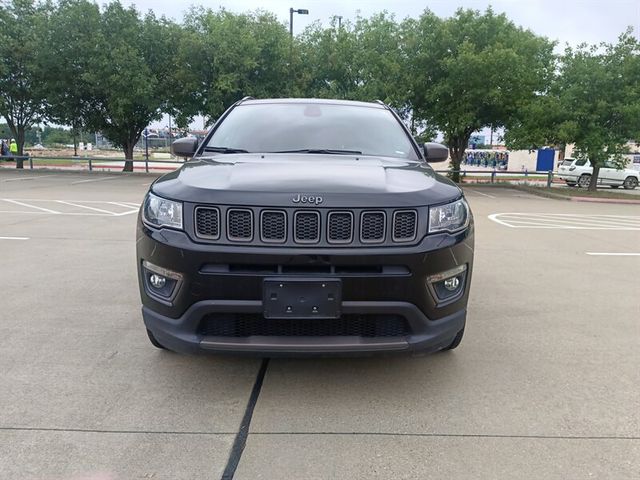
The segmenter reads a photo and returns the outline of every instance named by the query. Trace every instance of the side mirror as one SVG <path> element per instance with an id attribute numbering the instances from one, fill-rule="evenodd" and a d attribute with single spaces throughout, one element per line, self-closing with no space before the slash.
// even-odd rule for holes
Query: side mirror
<path id="1" fill-rule="evenodd" d="M 447 160 L 449 156 L 449 151 L 447 147 L 443 145 L 438 143 L 429 142 L 424 144 L 423 151 L 424 149 L 424 155 L 427 162 L 442 162 Z"/>
<path id="2" fill-rule="evenodd" d="M 171 151 L 173 155 L 180 157 L 192 157 L 195 153 L 197 149 L 198 145 L 198 139 L 191 137 L 192 138 L 186 137 L 188 138 L 181 138 L 173 142 L 171 146 Z"/>

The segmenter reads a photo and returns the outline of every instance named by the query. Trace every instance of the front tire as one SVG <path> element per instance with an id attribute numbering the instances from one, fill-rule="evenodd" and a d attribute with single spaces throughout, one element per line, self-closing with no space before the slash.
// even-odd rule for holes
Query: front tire
<path id="1" fill-rule="evenodd" d="M 588 188 L 591 180 L 591 175 L 586 174 L 582 174 L 579 178 L 578 183 L 578 187 L 581 188 Z"/>
<path id="2" fill-rule="evenodd" d="M 147 330 L 147 334 L 150 341 L 152 345 L 159 349 L 166 350 L 168 349 L 161 344 L 160 344 L 153 334 L 148 328 Z"/>
<path id="3" fill-rule="evenodd" d="M 464 329 L 460 330 L 454 338 L 451 344 L 443 349 L 442 351 L 447 351 L 452 350 L 458 347 L 460 344 L 462 340 L 464 333 Z"/>
<path id="4" fill-rule="evenodd" d="M 636 188 L 638 185 L 638 179 L 634 177 L 630 176 L 625 179 L 625 180 L 623 184 L 624 189 L 628 190 L 632 190 Z"/>

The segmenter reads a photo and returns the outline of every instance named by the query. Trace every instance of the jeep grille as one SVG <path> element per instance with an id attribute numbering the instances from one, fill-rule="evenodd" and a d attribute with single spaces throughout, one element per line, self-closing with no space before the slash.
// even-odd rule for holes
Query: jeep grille
<path id="1" fill-rule="evenodd" d="M 358 208 L 351 210 L 308 209 L 292 208 L 270 208 L 209 206 L 202 205 L 194 207 L 193 228 L 197 238 L 208 241 L 218 240 L 223 243 L 233 243 L 344 246 L 365 246 L 377 244 L 384 244 L 388 245 L 412 242 L 418 238 L 418 231 L 426 231 L 426 224 L 419 221 L 418 210 L 396 209 L 384 209 L 370 210 Z"/>

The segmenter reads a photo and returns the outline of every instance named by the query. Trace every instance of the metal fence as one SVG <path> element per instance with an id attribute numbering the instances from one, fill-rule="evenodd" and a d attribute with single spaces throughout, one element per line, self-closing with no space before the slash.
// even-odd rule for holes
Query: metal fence
<path id="1" fill-rule="evenodd" d="M 185 161 L 181 159 L 157 159 L 151 160 L 147 158 L 141 159 L 127 160 L 120 158 L 98 157 L 64 157 L 60 156 L 52 157 L 15 156 L 13 157 L 0 157 L 0 160 L 16 160 L 16 162 L 27 162 L 30 170 L 40 162 L 50 164 L 55 161 L 72 162 L 68 165 L 86 164 L 89 171 L 100 170 L 106 168 L 116 168 L 112 163 L 123 164 L 128 161 L 137 164 L 144 164 L 144 171 L 149 173 L 150 169 L 149 163 L 153 164 L 151 170 L 169 170 L 171 165 L 177 168 Z M 467 180 L 473 180 L 477 183 L 488 183 L 493 184 L 512 181 L 530 181 L 538 183 L 545 183 L 549 188 L 554 181 L 558 181 L 556 172 L 550 171 L 514 171 L 493 169 L 489 171 L 467 170 L 436 170 L 436 172 L 446 176 L 452 173 L 459 173 L 463 184 Z M 63 168 L 65 165 L 55 165 L 55 168 Z M 155 164 L 164 164 L 168 165 L 159 167 Z"/>

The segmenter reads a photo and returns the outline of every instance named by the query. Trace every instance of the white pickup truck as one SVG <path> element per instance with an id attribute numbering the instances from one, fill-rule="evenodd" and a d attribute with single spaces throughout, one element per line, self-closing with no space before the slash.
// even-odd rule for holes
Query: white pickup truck
<path id="1" fill-rule="evenodd" d="M 626 169 L 617 169 L 613 163 L 606 162 L 604 166 L 600 168 L 598 176 L 598 186 L 609 186 L 614 189 L 622 186 L 626 189 L 635 189 L 640 182 L 640 172 L 636 170 Z M 570 186 L 576 186 L 584 188 L 588 188 L 593 170 L 589 160 L 583 159 L 578 159 L 566 158 L 559 167 L 558 172 L 559 178 L 563 180 Z"/>

